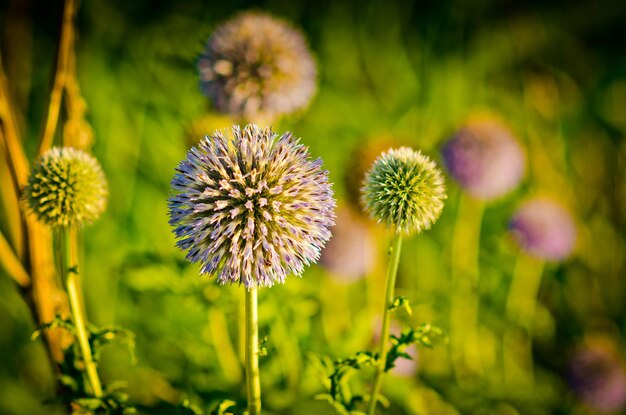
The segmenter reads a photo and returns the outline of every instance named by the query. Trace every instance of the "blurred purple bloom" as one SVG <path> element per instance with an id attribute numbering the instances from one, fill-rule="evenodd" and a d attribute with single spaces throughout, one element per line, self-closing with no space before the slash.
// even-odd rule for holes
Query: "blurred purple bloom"
<path id="1" fill-rule="evenodd" d="M 518 142 L 504 126 L 494 121 L 476 121 L 468 124 L 457 132 L 443 147 L 442 152 L 445 165 L 451 175 L 467 193 L 478 199 L 489 200 L 502 196 L 511 191 L 520 183 L 525 171 L 525 157 L 522 149 Z"/>
<path id="2" fill-rule="evenodd" d="M 218 27 L 208 41 L 206 50 L 197 63 L 203 91 L 211 99 L 218 110 L 250 120 L 271 120 L 283 114 L 290 113 L 306 107 L 315 93 L 317 74 L 314 60 L 301 33 L 285 21 L 260 12 L 244 12 Z"/>
<path id="3" fill-rule="evenodd" d="M 565 258 L 572 252 L 576 239 L 576 227 L 573 219 L 569 212 L 560 205 L 547 199 L 532 199 L 521 205 L 511 220 L 510 229 L 517 243 L 529 254 L 543 259 L 557 261 Z"/>
<path id="4" fill-rule="evenodd" d="M 169 199 L 170 224 L 174 227 L 178 247 L 186 251 L 188 261 L 202 263 L 202 273 L 215 274 L 221 283 L 243 283 L 246 287 L 269 286 L 284 281 L 288 273 L 301 274 L 305 266 L 319 259 L 320 251 L 331 236 L 329 227 L 333 225 L 335 204 L 327 171 L 321 169 L 321 159 L 312 161 L 307 148 L 288 132 L 279 137 L 270 128 L 261 129 L 251 123 L 242 130 L 236 125 L 232 130 L 232 137 L 217 131 L 188 152 L 187 157 L 177 167 L 177 172 L 172 181 L 172 187 L 177 193 Z"/>
<path id="5" fill-rule="evenodd" d="M 577 350 L 569 365 L 567 379 L 570 386 L 575 393 L 585 404 L 594 409 L 603 412 L 617 411 L 626 407 L 626 374 L 622 363 L 617 354 L 605 345 L 599 343 L 584 346 Z"/>
<path id="6" fill-rule="evenodd" d="M 346 207 L 337 212 L 336 224 L 333 229 L 333 237 L 322 252 L 320 263 L 332 276 L 343 282 L 353 282 L 362 278 L 370 272 L 374 264 L 375 246 L 372 234 L 368 226 L 360 220 Z"/>

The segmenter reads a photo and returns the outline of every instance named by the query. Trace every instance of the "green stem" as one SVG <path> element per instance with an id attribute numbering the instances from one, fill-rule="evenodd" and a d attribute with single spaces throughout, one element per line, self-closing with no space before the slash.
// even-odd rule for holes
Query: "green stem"
<path id="1" fill-rule="evenodd" d="M 63 273 L 66 277 L 66 285 L 72 318 L 76 331 L 76 335 L 81 353 L 84 363 L 86 376 L 91 387 L 93 396 L 97 398 L 101 397 L 103 393 L 102 388 L 90 347 L 81 304 L 78 281 L 78 262 L 76 251 L 73 247 L 76 236 L 75 229 L 69 227 L 62 230 L 62 246 L 63 262 L 62 266 Z"/>
<path id="2" fill-rule="evenodd" d="M 380 347 L 373 387 L 369 402 L 368 415 L 374 415 L 376 407 L 378 401 L 377 397 L 381 388 L 384 374 L 385 373 L 388 348 L 388 340 L 390 328 L 390 309 L 393 303 L 395 296 L 394 292 L 402 244 L 402 237 L 400 233 L 396 233 L 393 240 L 390 255 L 391 257 L 388 266 L 386 281 L 386 289 L 382 328 L 380 338 Z"/>
<path id="3" fill-rule="evenodd" d="M 525 254 L 521 254 L 518 258 L 515 267 L 509 293 L 507 300 L 507 313 L 509 317 L 516 320 L 521 323 L 528 323 L 528 328 L 532 327 L 531 323 L 533 319 L 539 290 L 541 284 L 543 269 L 543 261 L 531 257 Z"/>
<path id="4" fill-rule="evenodd" d="M 478 331 L 479 297 L 478 287 L 479 283 L 479 261 L 480 237 L 484 206 L 483 202 L 474 200 L 467 195 L 461 193 L 460 197 L 452 244 L 451 272 L 453 281 L 453 293 L 450 314 L 451 346 L 452 360 L 457 376 L 461 378 L 481 372 L 481 352 Z"/>
<path id="5" fill-rule="evenodd" d="M 258 310 L 257 287 L 252 287 L 245 290 L 245 329 L 246 351 L 245 359 L 248 407 L 248 415 L 261 415 L 261 391 L 260 386 L 259 363 L 258 364 L 259 352 L 258 319 Z"/>
<path id="6" fill-rule="evenodd" d="M 541 285 L 544 264 L 542 260 L 521 253 L 516 262 L 506 307 L 507 316 L 519 326 L 509 325 L 503 336 L 503 351 L 507 354 L 503 357 L 505 380 L 510 387 L 519 387 L 532 388 L 534 384 L 534 375 L 532 347 L 535 313 L 539 290 Z"/>

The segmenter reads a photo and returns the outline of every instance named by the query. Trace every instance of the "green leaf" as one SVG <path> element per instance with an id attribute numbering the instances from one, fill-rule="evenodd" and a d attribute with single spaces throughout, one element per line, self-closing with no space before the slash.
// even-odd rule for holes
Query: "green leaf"
<path id="1" fill-rule="evenodd" d="M 265 336 L 260 340 L 259 345 L 259 357 L 264 357 L 268 355 L 267 346 L 268 340 L 268 336 Z"/>
<path id="2" fill-rule="evenodd" d="M 389 307 L 389 311 L 393 312 L 400 308 L 403 308 L 407 313 L 410 317 L 412 314 L 412 309 L 410 305 L 410 301 L 405 297 L 401 296 L 397 296 Z"/>
<path id="3" fill-rule="evenodd" d="M 106 346 L 116 341 L 125 346 L 128 350 L 130 354 L 131 363 L 136 364 L 136 345 L 134 333 L 128 330 L 118 326 L 109 326 L 102 328 L 98 328 L 90 324 L 89 328 L 90 336 L 90 342 L 93 352 L 95 360 L 98 360 L 102 350 Z"/>
<path id="4" fill-rule="evenodd" d="M 395 363 L 398 358 L 402 358 L 413 359 L 404 351 L 408 346 L 413 344 L 420 345 L 427 348 L 433 348 L 438 344 L 447 342 L 447 338 L 442 329 L 428 324 L 423 324 L 415 328 L 410 328 L 403 330 L 400 336 L 390 335 L 390 340 L 392 345 L 388 352 L 385 368 L 385 371 L 388 371 L 395 367 Z"/>
<path id="5" fill-rule="evenodd" d="M 203 414 L 202 410 L 195 405 L 191 403 L 188 399 L 184 399 L 183 402 L 178 405 L 177 410 L 177 414 L 180 415 L 203 415 Z"/>
<path id="6" fill-rule="evenodd" d="M 54 319 L 48 323 L 44 323 L 38 326 L 31 336 L 31 340 L 33 341 L 40 337 L 44 330 L 48 330 L 58 328 L 64 329 L 68 331 L 73 334 L 75 334 L 75 327 L 73 323 L 70 319 L 64 319 L 58 315 Z"/>

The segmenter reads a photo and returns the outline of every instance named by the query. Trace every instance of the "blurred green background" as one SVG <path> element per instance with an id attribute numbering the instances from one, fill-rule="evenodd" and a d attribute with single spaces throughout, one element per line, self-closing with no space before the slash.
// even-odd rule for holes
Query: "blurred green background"
<path id="1" fill-rule="evenodd" d="M 417 365 L 387 377 L 383 391 L 391 401 L 388 414 L 599 414 L 568 386 L 568 370 L 576 349 L 592 344 L 607 350 L 622 376 L 626 339 L 625 299 L 626 173 L 626 2 L 620 1 L 369 1 L 357 2 L 307 1 L 112 1 L 82 1 L 77 20 L 77 71 L 96 140 L 92 151 L 102 164 L 110 185 L 109 207 L 103 218 L 83 232 L 84 287 L 89 318 L 97 325 L 119 324 L 136 333 L 136 365 L 123 347 L 112 346 L 103 353 L 100 368 L 105 381 L 125 379 L 132 401 L 146 414 L 176 414 L 175 405 L 187 398 L 207 411 L 220 399 L 245 400 L 240 345 L 240 287 L 221 287 L 184 261 L 167 222 L 167 198 L 175 166 L 199 137 L 230 122 L 215 113 L 200 91 L 195 63 L 215 25 L 242 9 L 257 8 L 287 19 L 302 29 L 318 62 L 319 90 L 308 110 L 274 124 L 276 131 L 292 130 L 329 169 L 339 205 L 359 216 L 353 193 L 368 162 L 391 144 L 409 144 L 441 162 L 440 145 L 474 114 L 488 114 L 506 123 L 527 151 L 527 174 L 521 186 L 508 196 L 485 205 L 479 250 L 480 278 L 466 290 L 452 279 L 452 249 L 461 190 L 448 176 L 448 198 L 443 215 L 431 231 L 406 240 L 398 280 L 398 292 L 412 300 L 413 316 L 398 314 L 398 324 L 432 323 L 448 331 L 451 343 L 418 352 Z M 261 336 L 268 335 L 268 356 L 261 360 L 263 400 L 268 414 L 333 414 L 331 407 L 313 397 L 323 391 L 323 377 L 315 356 L 345 357 L 359 350 L 374 350 L 374 333 L 381 307 L 389 234 L 361 217 L 357 219 L 373 242 L 368 276 L 350 282 L 317 265 L 283 285 L 260 291 Z M 62 13 L 62 2 L 6 0 L 1 6 L 2 58 L 17 108 L 24 114 L 20 125 L 32 158 L 49 90 Z M 546 264 L 533 321 L 511 322 L 504 309 L 519 251 L 507 234 L 508 220 L 520 201 L 537 194 L 555 197 L 567 206 L 577 220 L 578 238 L 575 254 L 562 263 Z M 35 325 L 13 281 L 0 273 L 0 415 L 53 414 L 56 409 L 42 403 L 53 396 L 53 381 L 42 345 L 29 339 Z M 458 295 L 477 303 L 477 324 L 466 329 L 479 335 L 470 366 L 454 359 L 454 345 L 466 341 L 451 331 L 451 308 Z M 603 389 L 623 391 L 613 384 Z"/>

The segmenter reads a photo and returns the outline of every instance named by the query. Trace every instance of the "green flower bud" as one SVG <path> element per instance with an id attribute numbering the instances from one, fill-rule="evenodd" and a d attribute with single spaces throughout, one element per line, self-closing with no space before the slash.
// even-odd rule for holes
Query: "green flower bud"
<path id="1" fill-rule="evenodd" d="M 92 222 L 98 218 L 105 209 L 108 194 L 106 178 L 97 160 L 84 151 L 68 147 L 60 148 L 56 147 L 49 150 L 38 159 L 33 167 L 24 190 L 24 198 L 29 208 L 38 218 L 41 222 L 54 227 L 64 227 Z"/>
<path id="2" fill-rule="evenodd" d="M 441 214 L 446 196 L 443 176 L 433 161 L 419 152 L 406 147 L 389 150 L 378 157 L 367 174 L 362 190 L 362 201 L 366 210 L 373 218 L 400 233 L 407 235 L 429 229 Z"/>

